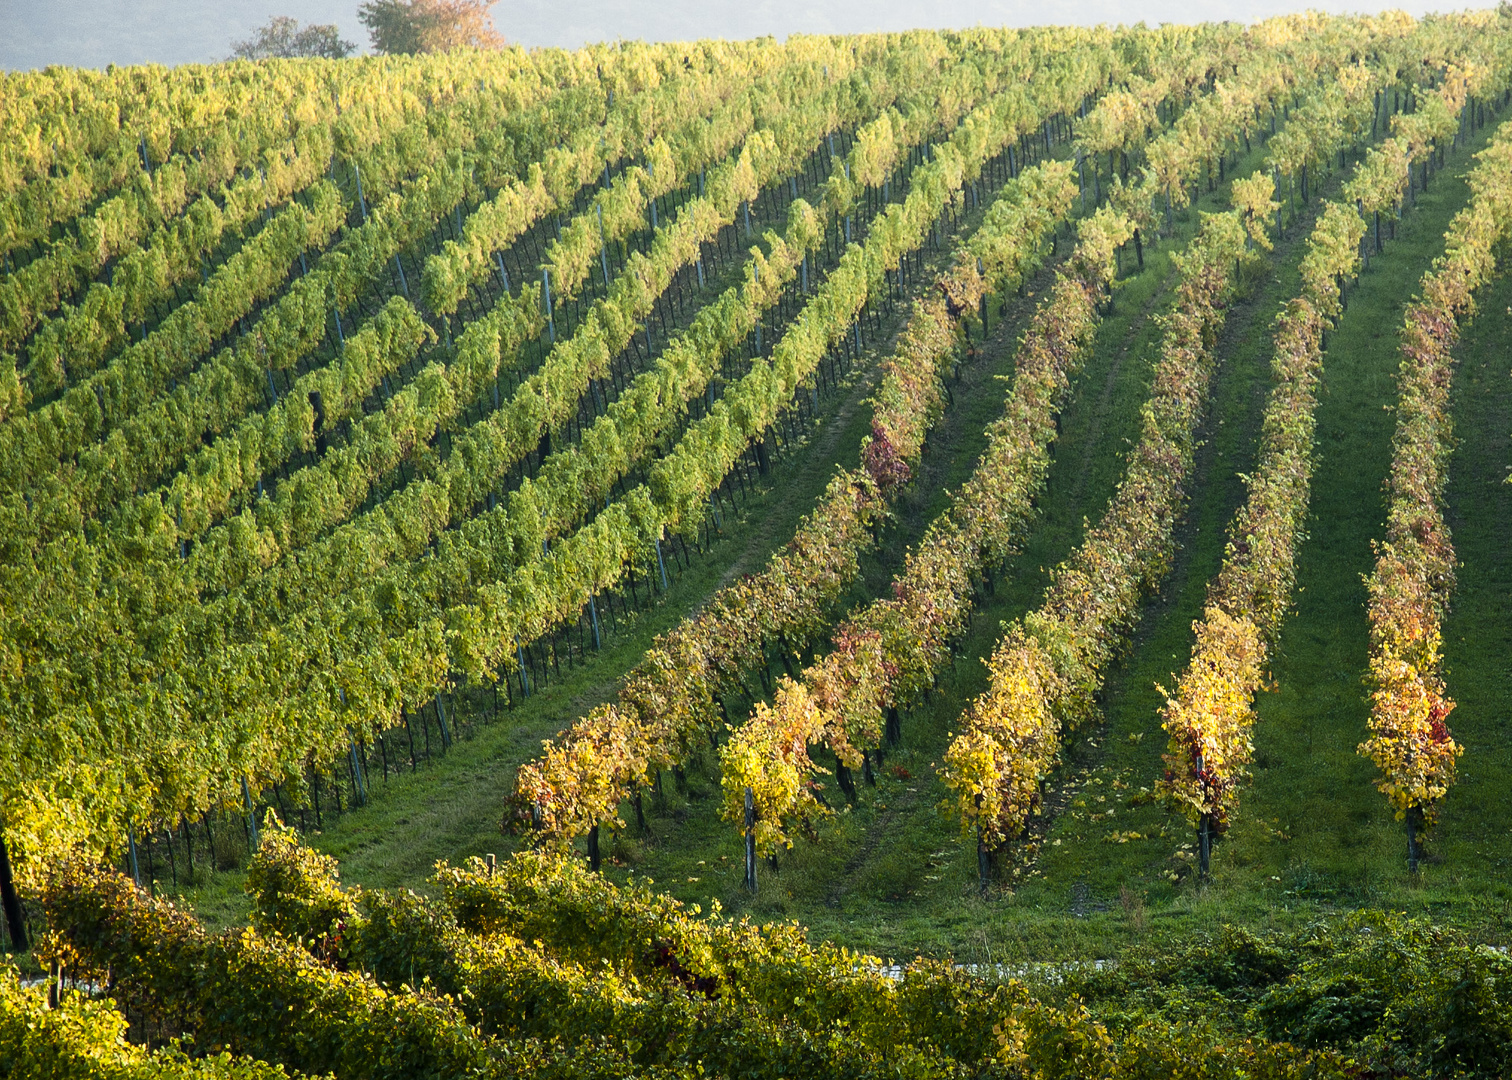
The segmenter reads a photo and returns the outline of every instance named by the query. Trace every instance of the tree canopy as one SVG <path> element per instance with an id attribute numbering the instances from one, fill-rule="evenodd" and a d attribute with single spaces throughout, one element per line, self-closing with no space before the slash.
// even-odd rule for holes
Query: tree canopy
<path id="1" fill-rule="evenodd" d="M 359 19 L 368 28 L 375 51 L 384 54 L 409 54 L 445 52 L 463 48 L 497 49 L 504 45 L 504 39 L 493 27 L 489 10 L 497 0 L 370 0 L 359 7 Z"/>
<path id="2" fill-rule="evenodd" d="M 297 19 L 289 16 L 275 16 L 264 26 L 257 29 L 250 38 L 233 43 L 233 51 L 230 59 L 246 59 L 255 60 L 275 58 L 320 57 L 338 59 L 351 55 L 357 48 L 355 43 L 341 39 L 336 24 L 309 24 L 301 29 Z"/>

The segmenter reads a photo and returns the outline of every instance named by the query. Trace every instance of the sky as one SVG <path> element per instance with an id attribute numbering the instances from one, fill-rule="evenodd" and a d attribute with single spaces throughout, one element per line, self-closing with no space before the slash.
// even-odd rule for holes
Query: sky
<path id="1" fill-rule="evenodd" d="M 619 0 L 502 0 L 493 8 L 496 28 L 513 44 L 576 48 L 586 42 L 617 39 L 685 40 L 703 37 L 747 38 L 767 34 L 783 37 L 791 33 L 847 33 L 920 27 L 953 28 L 981 25 L 1020 26 L 1051 23 L 1190 22 L 1231 19 L 1248 22 L 1279 13 L 1310 8 L 1341 13 L 1398 6 L 1414 15 L 1445 8 L 1440 4 L 1373 4 L 1343 0 L 1077 0 L 1074 4 L 1027 0 Z M 343 37 L 367 50 L 367 37 L 357 17 L 357 0 L 0 0 L 0 69 L 21 70 L 55 64 L 100 67 L 110 64 L 209 62 L 226 58 L 234 43 L 275 15 L 291 15 L 303 22 L 336 23 Z"/>

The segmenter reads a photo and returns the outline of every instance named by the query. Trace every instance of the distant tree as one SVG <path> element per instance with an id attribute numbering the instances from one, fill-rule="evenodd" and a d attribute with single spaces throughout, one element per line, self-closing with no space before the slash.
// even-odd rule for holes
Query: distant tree
<path id="1" fill-rule="evenodd" d="M 369 29 L 374 50 L 383 54 L 408 54 L 442 52 L 463 48 L 497 49 L 505 44 L 504 38 L 494 30 L 489 10 L 497 0 L 370 0 L 359 7 L 358 18 Z"/>
<path id="2" fill-rule="evenodd" d="M 310 24 L 301 29 L 297 19 L 289 16 L 275 16 L 264 26 L 256 30 L 251 38 L 233 43 L 233 52 L 230 58 L 256 60 L 274 58 L 320 57 L 336 59 L 347 57 L 356 51 L 356 44 L 339 38 L 337 25 L 331 24 Z"/>

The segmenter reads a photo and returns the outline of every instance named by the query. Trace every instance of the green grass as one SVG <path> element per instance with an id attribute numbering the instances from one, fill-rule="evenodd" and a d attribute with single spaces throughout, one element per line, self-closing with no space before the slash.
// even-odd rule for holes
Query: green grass
<path id="1" fill-rule="evenodd" d="M 639 837 L 633 825 L 604 843 L 609 877 L 648 879 L 687 902 L 767 919 L 798 919 L 818 937 L 900 958 L 917 952 L 980 961 L 1110 956 L 1135 939 L 1232 923 L 1289 928 L 1334 910 L 1365 904 L 1431 912 L 1496 937 L 1512 909 L 1512 890 L 1503 881 L 1511 848 L 1508 733 L 1512 488 L 1501 482 L 1511 461 L 1512 393 L 1502 343 L 1512 325 L 1512 282 L 1493 285 L 1462 344 L 1454 413 L 1461 443 L 1451 470 L 1449 513 L 1463 567 L 1445 648 L 1450 690 L 1461 703 L 1450 722 L 1467 750 L 1422 874 L 1407 877 L 1402 830 L 1373 786 L 1373 766 L 1355 752 L 1367 720 L 1363 575 L 1381 527 L 1401 312 L 1466 194 L 1467 151 L 1457 154 L 1353 291 L 1341 327 L 1329 337 L 1309 538 L 1299 552 L 1298 591 L 1273 664 L 1274 688 L 1257 701 L 1256 764 L 1230 836 L 1215 850 L 1212 880 L 1197 883 L 1180 853 L 1192 840 L 1185 820 L 1135 796 L 1157 778 L 1165 745 L 1156 683 L 1170 685 L 1187 660 L 1207 583 L 1221 563 L 1225 526 L 1243 495 L 1269 379 L 1271 318 L 1295 292 L 1306 219 L 1289 227 L 1287 243 L 1230 316 L 1177 563 L 1108 681 L 1101 720 L 1077 733 L 1047 791 L 1048 814 L 987 899 L 976 888 L 975 850 L 935 808 L 947 793 L 933 772 L 963 705 L 986 684 L 983 665 L 1002 623 L 1037 605 L 1051 567 L 1072 550 L 1113 492 L 1138 425 L 1161 335 L 1152 315 L 1166 305 L 1174 276 L 1169 252 L 1195 229 L 1189 215 L 1176 241 L 1146 248 L 1146 270 L 1125 280 L 1066 409 L 1041 514 L 977 615 L 936 692 L 904 718 L 904 740 L 872 787 L 771 868 L 763 862 L 758 896 L 741 889 L 739 837 L 717 814 L 720 787 L 712 753 L 646 803 L 652 836 Z M 571 671 L 416 773 L 373 782 L 373 804 L 337 818 L 314 844 L 341 859 L 344 879 L 372 886 L 421 886 L 434 861 L 513 849 L 498 827 L 514 768 L 547 737 L 611 694 L 654 634 L 671 626 L 732 574 L 757 569 L 806 513 L 836 465 L 852 463 L 869 418 L 862 378 L 833 400 L 803 454 L 787 456 L 718 542 L 590 663 Z M 885 586 L 907 549 L 971 470 L 1000 400 L 1031 295 L 1017 302 L 953 387 L 954 405 L 931 440 L 922 475 L 847 602 L 857 605 Z M 225 873 L 191 895 L 211 922 L 232 922 L 243 912 L 239 874 Z M 1116 844 L 1105 836 L 1133 831 L 1142 838 Z"/>

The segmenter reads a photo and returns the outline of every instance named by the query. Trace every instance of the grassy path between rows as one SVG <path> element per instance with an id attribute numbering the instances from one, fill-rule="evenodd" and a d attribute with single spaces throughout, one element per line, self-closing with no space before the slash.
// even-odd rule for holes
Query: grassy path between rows
<path id="1" fill-rule="evenodd" d="M 1459 442 L 1449 473 L 1447 516 L 1460 564 L 1454 602 L 1444 628 L 1444 652 L 1449 692 L 1460 703 L 1448 720 L 1465 753 L 1459 763 L 1459 782 L 1446 799 L 1425 875 L 1424 902 L 1512 930 L 1512 711 L 1512 482 L 1512 318 L 1512 275 L 1504 274 L 1479 298 L 1480 313 L 1457 349 L 1460 364 L 1453 392 L 1455 433 Z"/>

